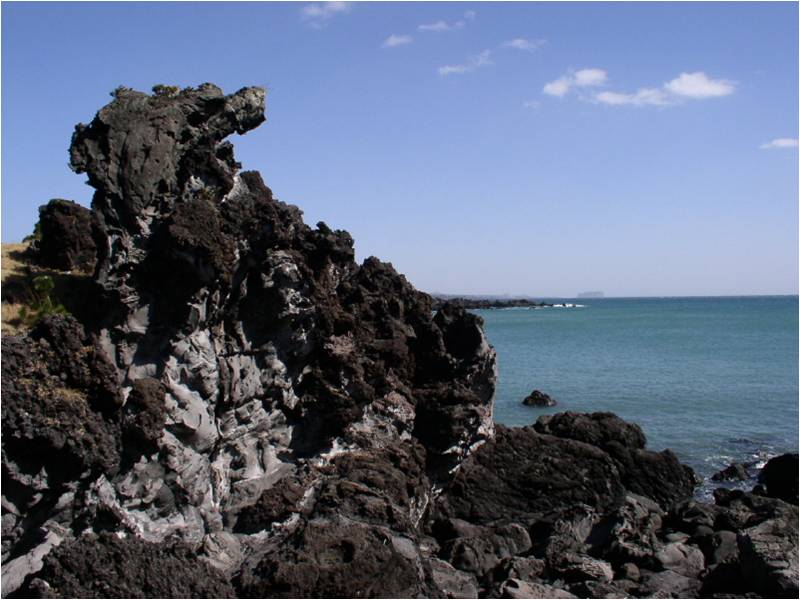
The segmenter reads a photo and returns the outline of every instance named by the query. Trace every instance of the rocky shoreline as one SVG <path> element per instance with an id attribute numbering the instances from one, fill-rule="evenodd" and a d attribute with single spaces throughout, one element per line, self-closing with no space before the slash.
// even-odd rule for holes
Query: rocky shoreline
<path id="1" fill-rule="evenodd" d="M 523 298 L 506 300 L 500 299 L 477 298 L 455 297 L 445 297 L 433 296 L 433 309 L 438 310 L 446 304 L 472 310 L 479 309 L 495 309 L 518 308 L 536 308 L 553 307 L 553 304 Z"/>
<path id="2" fill-rule="evenodd" d="M 28 332 L 2 337 L 2 580 L 4 597 L 425 597 L 450 598 L 797 597 L 797 457 L 768 463 L 763 484 L 752 492 L 720 490 L 713 505 L 691 500 L 697 477 L 669 451 L 649 451 L 641 428 L 608 413 L 546 415 L 527 428 L 506 428 L 491 420 L 498 364 L 479 317 L 453 301 L 438 304 L 374 256 L 357 265 L 348 232 L 304 225 L 300 209 L 277 200 L 256 172 L 240 172 L 227 136 L 252 130 L 264 120 L 265 92 L 249 87 L 230 95 L 207 83 L 193 90 L 160 89 L 152 95 L 121 88 L 90 124 L 77 126 L 70 149 L 71 165 L 96 188 L 91 210 L 58 200 L 42 208 L 42 235 L 30 259 L 55 270 L 94 269 L 81 312 L 46 315 Z"/>

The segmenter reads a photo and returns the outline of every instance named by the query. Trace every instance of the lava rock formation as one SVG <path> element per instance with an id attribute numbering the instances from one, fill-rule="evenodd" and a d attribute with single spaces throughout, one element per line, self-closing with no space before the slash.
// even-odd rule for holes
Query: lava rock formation
<path id="1" fill-rule="evenodd" d="M 70 150 L 72 167 L 96 189 L 90 210 L 58 202 L 44 210 L 39 260 L 63 269 L 94 265 L 91 317 L 49 316 L 24 336 L 2 337 L 2 552 L 4 597 L 597 597 L 742 593 L 797 595 L 797 538 L 780 532 L 797 523 L 797 506 L 780 499 L 742 493 L 721 494 L 715 506 L 690 501 L 696 478 L 671 452 L 648 452 L 641 429 L 607 413 L 544 416 L 532 427 L 510 429 L 492 424 L 496 358 L 477 316 L 446 302 L 434 313 L 431 297 L 414 289 L 391 265 L 370 257 L 357 265 L 348 232 L 304 225 L 300 210 L 277 200 L 256 172 L 241 172 L 226 136 L 249 131 L 264 121 L 265 91 L 249 87 L 230 95 L 206 83 L 195 89 L 150 95 L 121 88 L 90 124 L 77 126 Z"/>

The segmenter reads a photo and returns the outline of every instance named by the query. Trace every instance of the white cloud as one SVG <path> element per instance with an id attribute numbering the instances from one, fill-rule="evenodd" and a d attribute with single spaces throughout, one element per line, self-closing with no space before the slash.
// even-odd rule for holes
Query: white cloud
<path id="1" fill-rule="evenodd" d="M 794 148 L 798 147 L 798 139 L 794 138 L 778 138 L 770 141 L 759 146 L 762 149 L 777 149 Z"/>
<path id="2" fill-rule="evenodd" d="M 571 72 L 569 72 L 560 78 L 546 84 L 543 88 L 543 93 L 558 97 L 563 97 L 574 87 L 589 87 L 601 85 L 605 83 L 607 79 L 607 74 L 605 70 L 596 68 L 589 68 Z"/>
<path id="3" fill-rule="evenodd" d="M 571 84 L 571 80 L 565 77 L 564 77 L 548 83 L 543 87 L 543 92 L 546 94 L 558 97 L 562 97 L 570 90 Z"/>
<path id="4" fill-rule="evenodd" d="M 417 30 L 425 32 L 443 32 L 457 30 L 465 27 L 466 23 L 464 20 L 458 20 L 452 23 L 442 20 L 440 20 L 435 22 L 418 25 Z M 464 18 L 470 21 L 475 20 L 476 12 L 471 10 L 464 13 Z"/>
<path id="5" fill-rule="evenodd" d="M 595 101 L 605 104 L 614 106 L 623 105 L 632 105 L 636 106 L 649 105 L 656 105 L 663 106 L 671 103 L 669 96 L 663 90 L 656 88 L 642 88 L 632 94 L 608 91 L 597 93 L 594 97 Z"/>
<path id="6" fill-rule="evenodd" d="M 709 79 L 704 72 L 696 72 L 692 73 L 682 73 L 676 78 L 666 83 L 664 86 L 666 90 L 674 95 L 697 99 L 725 96 L 733 93 L 735 89 L 735 83 L 725 80 L 717 80 Z"/>
<path id="7" fill-rule="evenodd" d="M 412 36 L 408 35 L 397 35 L 393 34 L 386 38 L 382 44 L 382 46 L 388 48 L 411 44 L 413 40 Z"/>
<path id="8" fill-rule="evenodd" d="M 453 74 L 462 74 L 468 72 L 468 67 L 465 65 L 446 65 L 438 68 L 439 75 L 443 76 L 447 76 Z"/>
<path id="9" fill-rule="evenodd" d="M 679 104 L 688 99 L 704 99 L 729 95 L 735 91 L 736 83 L 726 80 L 714 80 L 702 72 L 684 73 L 658 87 L 642 87 L 634 92 L 606 91 L 596 92 L 590 97 L 582 97 L 582 99 L 612 106 L 666 106 Z M 544 85 L 543 93 L 562 98 L 575 88 L 600 86 L 607 83 L 608 79 L 606 70 L 595 68 L 589 68 L 570 72 L 559 78 Z"/>
<path id="10" fill-rule="evenodd" d="M 448 65 L 437 68 L 439 75 L 444 76 L 455 74 L 462 74 L 470 72 L 482 67 L 493 64 L 491 60 L 491 51 L 487 49 L 481 52 L 477 55 L 469 57 L 467 61 L 463 64 L 455 65 Z"/>
<path id="11" fill-rule="evenodd" d="M 525 51 L 534 51 L 545 44 L 545 40 L 538 39 L 536 40 L 530 40 L 522 38 L 514 38 L 516 39 L 509 40 L 503 43 L 503 46 Z"/>
<path id="12" fill-rule="evenodd" d="M 607 81 L 607 75 L 606 70 L 594 68 L 589 69 L 583 69 L 575 72 L 573 77 L 574 85 L 579 86 L 594 86 L 601 85 Z"/>
<path id="13" fill-rule="evenodd" d="M 442 20 L 436 22 L 427 24 L 422 24 L 418 26 L 418 30 L 423 31 L 432 31 L 434 32 L 447 31 L 451 29 L 451 26 L 446 22 Z"/>
<path id="14" fill-rule="evenodd" d="M 350 11 L 352 7 L 352 2 L 336 1 L 331 1 L 327 2 L 321 2 L 308 4 L 303 7 L 302 12 L 303 19 L 308 21 L 311 26 L 316 28 L 320 28 L 324 26 L 325 22 L 339 14 L 344 14 Z"/>

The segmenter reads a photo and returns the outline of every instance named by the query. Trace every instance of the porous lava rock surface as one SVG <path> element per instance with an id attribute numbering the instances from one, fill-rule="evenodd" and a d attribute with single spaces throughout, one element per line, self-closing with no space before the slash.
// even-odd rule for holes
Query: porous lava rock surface
<path id="1" fill-rule="evenodd" d="M 55 199 L 40 208 L 39 213 L 40 239 L 36 241 L 37 260 L 43 266 L 64 271 L 78 270 L 92 272 L 96 266 L 98 251 L 97 244 L 103 241 L 96 213 L 72 201 L 59 199 Z"/>
<path id="2" fill-rule="evenodd" d="M 121 88 L 89 124 L 76 127 L 70 150 L 71 164 L 95 189 L 91 211 L 53 202 L 41 213 L 58 226 L 42 228 L 41 248 L 59 248 L 53 255 L 94 266 L 91 316 L 48 316 L 27 334 L 2 338 L 2 571 L 4 597 L 591 597 L 797 594 L 797 540 L 780 532 L 797 524 L 797 507 L 780 498 L 722 491 L 715 506 L 691 501 L 695 476 L 669 452 L 650 452 L 641 429 L 607 413 L 551 415 L 524 429 L 495 426 L 491 417 L 497 362 L 478 317 L 451 303 L 436 306 L 388 264 L 371 257 L 357 264 L 350 235 L 323 224 L 307 227 L 298 208 L 278 201 L 256 172 L 241 172 L 226 137 L 245 133 L 264 121 L 265 91 L 249 87 L 227 96 L 214 85 L 182 90 L 163 88 L 152 95 Z M 71 229 L 61 214 L 77 215 Z"/>

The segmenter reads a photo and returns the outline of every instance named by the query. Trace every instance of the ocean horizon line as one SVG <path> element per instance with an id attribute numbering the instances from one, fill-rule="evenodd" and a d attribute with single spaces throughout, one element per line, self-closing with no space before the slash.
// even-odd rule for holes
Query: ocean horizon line
<path id="1" fill-rule="evenodd" d="M 631 296 L 625 295 L 605 295 L 601 297 L 589 297 L 550 295 L 506 294 L 467 294 L 432 292 L 426 292 L 431 296 L 443 298 L 497 299 L 553 300 L 580 300 L 584 301 L 634 299 L 691 299 L 734 298 L 799 298 L 798 293 L 788 294 L 723 294 L 705 295 L 701 294 L 695 295 L 635 295 Z"/>

